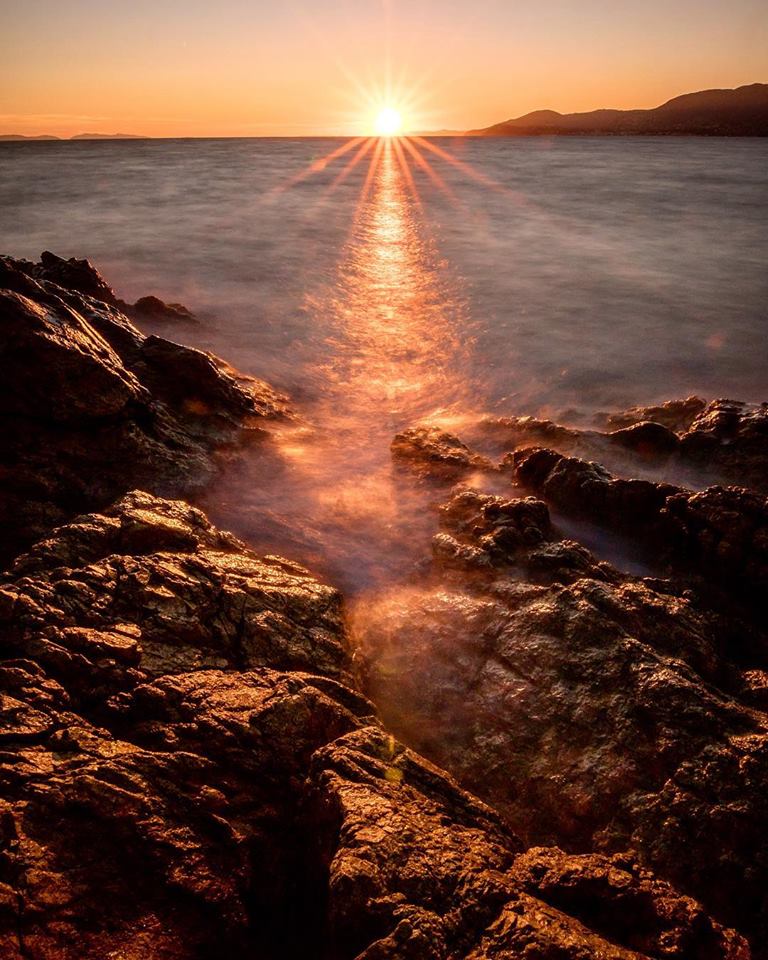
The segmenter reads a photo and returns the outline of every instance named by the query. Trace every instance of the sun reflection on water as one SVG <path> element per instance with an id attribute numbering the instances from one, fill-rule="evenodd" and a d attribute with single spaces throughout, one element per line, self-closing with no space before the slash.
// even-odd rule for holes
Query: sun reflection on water
<path id="1" fill-rule="evenodd" d="M 308 298 L 307 307 L 318 329 L 327 329 L 323 357 L 309 379 L 323 388 L 302 412 L 302 423 L 285 427 L 277 436 L 274 458 L 262 447 L 255 452 L 260 461 L 242 468 L 249 485 L 239 504 L 225 506 L 230 523 L 233 507 L 238 513 L 238 530 L 251 527 L 250 538 L 259 549 L 267 547 L 303 561 L 352 593 L 404 576 L 413 562 L 427 556 L 436 521 L 428 506 L 430 492 L 393 468 L 389 448 L 393 435 L 405 426 L 456 410 L 470 387 L 465 360 L 470 346 L 456 331 L 468 329 L 459 284 L 430 242 L 417 200 L 400 163 L 397 139 L 377 142 L 352 224 L 333 282 Z M 238 489 L 230 474 L 210 497 L 215 504 L 225 484 Z"/>

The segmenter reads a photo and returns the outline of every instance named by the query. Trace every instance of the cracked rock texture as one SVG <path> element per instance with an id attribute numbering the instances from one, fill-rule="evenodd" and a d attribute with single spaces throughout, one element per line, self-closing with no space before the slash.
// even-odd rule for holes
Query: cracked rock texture
<path id="1" fill-rule="evenodd" d="M 214 450 L 261 431 L 271 418 L 286 415 L 284 400 L 265 384 L 237 373 L 216 357 L 154 336 L 144 337 L 121 310 L 113 291 L 87 261 L 64 261 L 47 253 L 39 264 L 0 257 L 0 473 L 0 522 L 4 533 L 0 559 L 5 562 L 48 530 L 82 511 L 103 507 L 136 485 L 164 495 L 189 492 L 203 485 L 214 472 Z"/>
<path id="2" fill-rule="evenodd" d="M 670 453 L 700 443 L 691 439 L 705 433 L 715 479 L 722 480 L 742 456 L 756 469 L 765 453 L 766 406 L 692 399 L 627 413 L 612 432 L 584 431 L 528 417 L 485 420 L 474 436 L 492 440 L 504 472 L 512 475 L 508 492 L 494 495 L 473 489 L 467 471 L 442 509 L 430 570 L 360 606 L 353 622 L 364 686 L 392 730 L 501 812 L 526 844 L 558 844 L 572 852 L 614 854 L 632 848 L 641 863 L 750 937 L 757 955 L 764 956 L 768 933 L 768 642 L 764 597 L 768 579 L 768 499 L 748 486 L 715 486 L 699 491 L 663 479 Z M 608 540 L 644 557 L 649 573 L 635 576 L 599 557 Z M 620 458 L 623 474 L 575 454 L 610 452 L 619 446 L 631 456 Z M 643 456 L 660 478 L 631 476 L 633 456 Z M 574 532 L 596 543 L 596 554 L 574 538 Z M 476 454 L 464 443 L 466 463 Z"/>

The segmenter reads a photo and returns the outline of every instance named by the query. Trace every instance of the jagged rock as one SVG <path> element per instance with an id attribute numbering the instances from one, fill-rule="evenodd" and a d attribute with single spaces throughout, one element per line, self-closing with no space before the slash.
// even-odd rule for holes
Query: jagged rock
<path id="1" fill-rule="evenodd" d="M 559 508 L 576 516 L 586 517 L 607 528 L 628 531 L 642 531 L 644 536 L 649 539 L 658 534 L 661 511 L 669 497 L 680 492 L 680 488 L 673 485 L 638 479 L 616 478 L 598 463 L 561 455 L 551 450 L 535 448 L 517 451 L 511 458 L 516 478 L 521 485 L 538 493 Z"/>
<path id="2" fill-rule="evenodd" d="M 13 261 L 19 269 L 32 278 L 52 283 L 63 288 L 118 308 L 133 319 L 140 321 L 174 321 L 193 322 L 197 319 L 188 308 L 179 303 L 166 303 L 152 295 L 139 298 L 133 305 L 121 299 L 89 260 L 72 258 L 66 259 L 44 250 L 38 263 L 24 260 Z"/>
<path id="3" fill-rule="evenodd" d="M 660 424 L 677 433 L 685 432 L 705 407 L 706 401 L 696 396 L 692 396 L 681 400 L 671 400 L 659 405 L 634 407 L 620 413 L 598 415 L 596 419 L 598 425 L 612 430 L 623 429 L 644 422 L 650 421 Z"/>
<path id="4" fill-rule="evenodd" d="M 114 291 L 90 262 L 89 260 L 72 258 L 66 260 L 48 251 L 44 251 L 38 264 L 22 261 L 25 271 L 31 276 L 37 279 L 51 282 L 56 285 L 108 304 L 117 305 L 119 301 Z"/>
<path id="5" fill-rule="evenodd" d="M 191 491 L 204 484 L 214 471 L 213 450 L 238 438 L 243 430 L 259 430 L 268 419 L 285 415 L 285 401 L 262 382 L 240 375 L 214 356 L 155 337 L 145 338 L 117 308 L 80 292 L 81 288 L 106 296 L 101 279 L 86 262 L 44 258 L 40 268 L 7 258 L 0 260 L 0 361 L 4 370 L 0 388 L 0 522 L 5 536 L 0 561 L 6 561 L 25 545 L 79 511 L 101 507 L 136 484 L 163 494 Z M 51 275 L 74 286 L 66 289 L 46 277 Z"/>
<path id="6" fill-rule="evenodd" d="M 665 505 L 664 512 L 671 534 L 689 564 L 716 578 L 722 578 L 742 594 L 751 595 L 756 603 L 762 603 L 764 592 L 768 587 L 768 498 L 744 489 L 714 487 L 697 494 L 686 492 L 670 496 Z"/>
<path id="7" fill-rule="evenodd" d="M 483 418 L 477 427 L 482 435 L 497 446 L 502 445 L 509 451 L 536 446 L 555 450 L 559 453 L 599 462 L 617 474 L 630 478 L 634 472 L 657 479 L 665 473 L 697 486 L 724 482 L 748 486 L 758 492 L 768 493 L 768 405 L 718 399 L 708 403 L 696 396 L 653 407 L 638 407 L 622 414 L 602 415 L 598 421 L 610 429 L 606 432 L 563 426 L 552 421 L 528 417 Z"/>
<path id="8" fill-rule="evenodd" d="M 476 469 L 486 470 L 493 469 L 489 460 L 475 453 L 455 436 L 436 427 L 416 427 L 410 428 L 395 436 L 391 445 L 392 456 L 395 461 L 405 465 L 421 476 L 447 480 L 454 480 Z"/>
<path id="9" fill-rule="evenodd" d="M 674 462 L 695 477 L 694 469 L 711 483 L 724 481 L 748 486 L 759 492 L 768 493 L 768 404 L 754 404 L 724 399 L 715 399 L 708 403 L 696 396 L 685 400 L 671 401 L 660 406 L 633 409 L 621 414 L 603 416 L 601 421 L 614 430 L 608 435 L 611 442 L 642 453 L 648 458 L 674 458 Z M 596 448 L 574 443 L 568 448 L 553 439 L 532 436 L 530 442 L 555 447 L 562 452 L 589 455 L 596 453 Z M 592 432 L 586 431 L 579 436 L 589 436 Z"/>
<path id="10" fill-rule="evenodd" d="M 149 321 L 180 322 L 188 323 L 195 322 L 197 318 L 187 307 L 178 303 L 167 303 L 152 295 L 139 298 L 134 304 L 130 306 L 128 311 L 132 317 L 138 321 L 145 320 Z"/>
<path id="11" fill-rule="evenodd" d="M 714 487 L 699 493 L 652 481 L 616 478 L 599 464 L 562 456 L 551 450 L 531 449 L 517 451 L 511 458 L 518 481 L 567 513 L 589 519 L 606 528 L 626 531 L 659 550 L 660 557 L 692 572 L 700 571 L 724 580 L 744 598 L 753 598 L 768 586 L 768 498 L 739 487 Z"/>
<path id="12" fill-rule="evenodd" d="M 760 944 L 767 934 L 768 905 L 764 895 L 768 878 L 768 716 L 754 710 L 755 698 L 748 693 L 765 661 L 765 638 L 744 647 L 743 625 L 704 606 L 694 593 L 670 581 L 632 578 L 599 561 L 578 544 L 558 539 L 542 503 L 532 500 L 501 502 L 497 498 L 464 491 L 448 503 L 441 516 L 454 550 L 440 546 L 433 578 L 389 593 L 359 609 L 354 630 L 362 649 L 366 688 L 391 729 L 504 813 L 526 843 L 559 843 L 572 850 L 636 850 L 642 862 L 687 893 L 701 899 L 720 919 L 750 931 Z M 536 534 L 519 536 L 520 527 Z"/>
<path id="13" fill-rule="evenodd" d="M 681 455 L 694 462 L 699 463 L 740 485 L 747 485 L 760 492 L 768 493 L 768 404 L 754 404 L 718 399 L 708 404 L 692 422 L 688 431 L 681 436 L 680 445 Z"/>
<path id="14" fill-rule="evenodd" d="M 687 897 L 671 896 L 668 888 L 630 856 L 618 855 L 608 858 L 597 856 L 572 857 L 554 848 L 532 848 L 516 860 L 512 873 L 525 890 L 554 907 L 577 917 L 586 917 L 609 941 L 622 944 L 643 954 L 662 957 L 706 957 L 711 951 L 730 950 L 737 956 L 743 951 L 743 946 L 712 924 L 696 902 Z"/>
<path id="15" fill-rule="evenodd" d="M 44 540 L 16 562 L 5 585 L 0 579 L 0 626 L 6 625 L 5 642 L 20 657 L 33 657 L 57 675 L 74 673 L 86 683 L 80 699 L 103 699 L 114 683 L 125 686 L 128 680 L 206 668 L 250 668 L 263 665 L 289 669 L 308 669 L 339 677 L 347 654 L 340 646 L 343 635 L 339 595 L 314 581 L 304 570 L 280 559 L 257 560 L 238 540 L 212 529 L 200 512 L 180 502 L 157 501 L 148 494 L 132 493 L 101 515 L 88 515 L 59 530 L 54 540 Z M 105 665 L 103 672 L 84 674 L 83 658 Z"/>
<path id="16" fill-rule="evenodd" d="M 56 531 L 19 560 L 0 586 L 0 684 L 4 725 L 0 746 L 0 954 L 10 960 L 100 960 L 107 956 L 184 960 L 243 955 L 271 960 L 315 956 L 331 960 L 462 957 L 478 960 L 527 954 L 556 958 L 665 956 L 706 960 L 747 960 L 748 948 L 740 936 L 714 922 L 699 905 L 625 859 L 574 856 L 552 849 L 527 852 L 496 813 L 459 788 L 454 780 L 398 743 L 374 718 L 372 705 L 350 686 L 351 661 L 337 594 L 285 560 L 257 557 L 191 507 L 133 492 L 105 514 L 87 515 Z M 525 530 L 546 519 L 540 505 L 495 514 Z"/>

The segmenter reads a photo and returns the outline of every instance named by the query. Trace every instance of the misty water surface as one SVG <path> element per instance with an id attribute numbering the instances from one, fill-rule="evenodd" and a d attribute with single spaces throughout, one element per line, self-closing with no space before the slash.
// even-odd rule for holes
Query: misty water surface
<path id="1" fill-rule="evenodd" d="M 422 160 L 391 144 L 370 149 L 354 169 L 347 166 L 355 150 L 325 163 L 341 140 L 148 141 L 4 144 L 0 146 L 0 250 L 36 259 L 42 250 L 91 259 L 126 300 L 150 293 L 188 305 L 203 318 L 200 326 L 157 330 L 167 336 L 213 350 L 244 371 L 265 378 L 292 396 L 302 418 L 270 444 L 229 465 L 204 503 L 214 518 L 261 546 L 308 561 L 351 590 L 404 576 L 425 555 L 436 521 L 428 507 L 432 494 L 392 469 L 388 446 L 394 432 L 416 421 L 439 422 L 461 433 L 483 412 L 541 413 L 585 423 L 598 411 L 688 395 L 763 400 L 768 392 L 768 270 L 768 143 L 759 140 L 671 138 L 434 141 L 456 164 L 422 148 Z"/>

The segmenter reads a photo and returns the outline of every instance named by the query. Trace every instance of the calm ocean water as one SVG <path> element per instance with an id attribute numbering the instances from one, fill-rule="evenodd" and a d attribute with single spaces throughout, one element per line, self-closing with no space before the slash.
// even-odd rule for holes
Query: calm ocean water
<path id="1" fill-rule="evenodd" d="M 150 293 L 188 305 L 204 319 L 200 326 L 157 331 L 215 351 L 241 369 L 267 379 L 296 398 L 303 424 L 281 439 L 277 454 L 231 465 L 207 505 L 216 518 L 255 540 L 312 561 L 332 553 L 331 574 L 342 582 L 375 580 L 381 564 L 402 564 L 403 541 L 414 542 L 424 505 L 392 477 L 388 449 L 393 432 L 419 419 L 460 426 L 482 412 L 547 413 L 584 423 L 597 411 L 691 394 L 768 400 L 768 141 L 732 139 L 572 138 L 549 140 L 438 140 L 410 149 L 372 147 L 352 166 L 358 147 L 326 161 L 343 140 L 213 140 L 0 144 L 0 251 L 36 259 L 44 248 L 65 256 L 89 257 L 126 300 Z"/>

